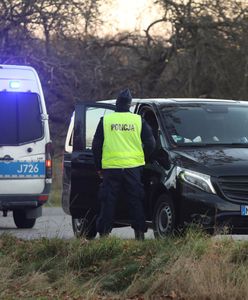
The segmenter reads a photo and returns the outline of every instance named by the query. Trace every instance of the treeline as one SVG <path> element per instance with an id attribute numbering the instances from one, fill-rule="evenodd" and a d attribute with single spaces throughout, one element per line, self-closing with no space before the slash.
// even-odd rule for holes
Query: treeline
<path id="1" fill-rule="evenodd" d="M 74 104 L 78 99 L 90 101 L 115 98 L 119 90 L 128 86 L 132 91 L 134 97 L 211 97 L 233 99 L 248 99 L 248 2 L 240 0 L 187 0 L 156 0 L 153 5 L 159 5 L 164 16 L 152 23 L 143 33 L 131 32 L 124 32 L 111 36 L 98 35 L 100 27 L 104 26 L 100 15 L 102 0 L 0 0 L 0 64 L 27 64 L 36 68 L 42 80 L 52 127 L 53 140 L 61 144 Z"/>

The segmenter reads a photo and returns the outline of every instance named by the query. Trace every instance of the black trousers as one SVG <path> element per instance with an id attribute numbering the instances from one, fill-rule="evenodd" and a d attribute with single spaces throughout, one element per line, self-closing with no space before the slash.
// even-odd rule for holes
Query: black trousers
<path id="1" fill-rule="evenodd" d="M 136 168 L 114 169 L 103 169 L 103 182 L 99 192 L 100 209 L 100 213 L 97 219 L 97 230 L 101 236 L 102 235 L 110 233 L 112 229 L 112 226 L 115 214 L 115 206 L 120 194 L 124 192 L 128 202 L 129 210 L 129 215 L 132 221 L 131 225 L 134 230 L 145 232 L 147 231 L 147 227 L 145 223 L 145 218 L 143 206 L 144 191 L 142 182 L 141 181 L 141 175 L 142 167 L 134 167 Z"/>

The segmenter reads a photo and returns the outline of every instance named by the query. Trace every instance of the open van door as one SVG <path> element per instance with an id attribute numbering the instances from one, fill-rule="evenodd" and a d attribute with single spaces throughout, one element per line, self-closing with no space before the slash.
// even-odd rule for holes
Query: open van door
<path id="1" fill-rule="evenodd" d="M 79 236 L 83 235 L 89 238 L 94 238 L 96 234 L 95 222 L 98 209 L 97 197 L 99 186 L 101 181 L 96 172 L 92 150 L 92 142 L 94 134 L 101 117 L 115 111 L 115 105 L 107 103 L 96 103 L 92 104 L 82 103 L 78 103 L 75 107 L 75 112 L 70 125 L 66 141 L 70 145 L 66 145 L 64 159 L 64 170 L 63 187 L 62 204 L 64 211 L 72 216 L 72 224 L 75 235 Z"/>

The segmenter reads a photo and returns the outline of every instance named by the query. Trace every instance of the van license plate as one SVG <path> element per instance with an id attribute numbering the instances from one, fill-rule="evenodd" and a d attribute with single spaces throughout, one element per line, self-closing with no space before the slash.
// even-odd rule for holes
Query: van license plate
<path id="1" fill-rule="evenodd" d="M 45 162 L 43 161 L 38 162 L 22 161 L 23 162 L 17 161 L 13 161 L 15 162 L 0 162 L 0 177 L 5 178 L 9 178 L 30 177 L 44 177 L 45 175 Z"/>
<path id="2" fill-rule="evenodd" d="M 241 206 L 241 215 L 244 216 L 248 216 L 248 206 L 242 205 Z"/>

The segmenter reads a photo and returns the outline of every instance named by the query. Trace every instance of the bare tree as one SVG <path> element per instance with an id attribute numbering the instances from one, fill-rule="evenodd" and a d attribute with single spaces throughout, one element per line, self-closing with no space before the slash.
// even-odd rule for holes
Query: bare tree
<path id="1" fill-rule="evenodd" d="M 215 1 L 205 0 L 201 1 L 193 0 L 184 1 L 166 0 L 155 1 L 163 6 L 165 14 L 160 22 L 170 22 L 172 25 L 172 35 L 163 41 L 170 44 L 171 59 L 173 66 L 168 66 L 167 71 L 171 69 L 171 76 L 166 72 L 165 77 L 167 77 L 167 90 L 170 90 L 170 82 L 174 83 L 177 82 L 177 94 L 184 96 L 201 96 L 199 95 L 226 97 L 228 98 L 245 96 L 244 92 L 239 87 L 243 87 L 247 76 L 243 66 L 246 66 L 247 56 L 247 52 L 244 45 L 247 38 L 248 22 L 247 24 L 248 4 L 240 1 L 227 1 L 221 0 Z M 167 63 L 170 64 L 170 58 Z M 238 80 L 243 77 L 242 81 Z"/>

